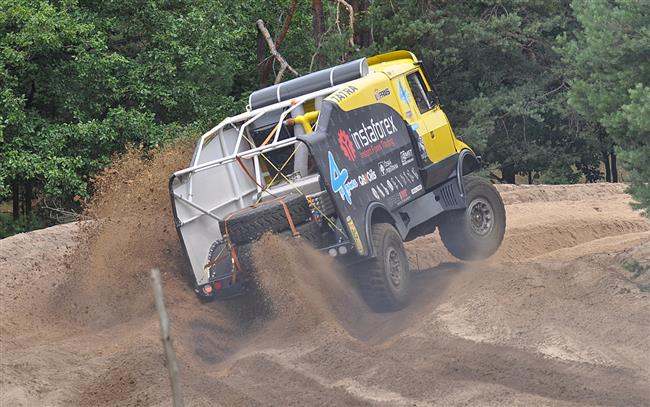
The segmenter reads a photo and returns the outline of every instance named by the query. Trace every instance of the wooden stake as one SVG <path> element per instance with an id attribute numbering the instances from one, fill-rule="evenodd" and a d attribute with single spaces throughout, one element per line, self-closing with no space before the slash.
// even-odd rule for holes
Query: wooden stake
<path id="1" fill-rule="evenodd" d="M 173 407 L 182 407 L 184 406 L 179 376 L 179 371 L 174 350 L 173 351 L 172 341 L 169 332 L 169 321 L 167 312 L 164 303 L 163 292 L 160 273 L 159 269 L 151 269 L 151 275 L 152 285 L 154 293 L 155 302 L 155 306 L 159 316 L 161 337 L 167 362 L 172 389 L 173 403 Z"/>

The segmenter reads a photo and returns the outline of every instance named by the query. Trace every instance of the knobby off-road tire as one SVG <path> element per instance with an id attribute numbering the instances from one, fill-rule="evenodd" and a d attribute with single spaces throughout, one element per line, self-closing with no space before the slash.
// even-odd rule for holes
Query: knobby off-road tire
<path id="1" fill-rule="evenodd" d="M 407 257 L 401 237 L 393 225 L 386 223 L 379 223 L 372 226 L 372 241 L 376 257 L 360 264 L 356 273 L 361 293 L 368 304 L 372 309 L 379 312 L 397 310 L 407 305 L 410 299 L 410 271 Z"/>
<path id="2" fill-rule="evenodd" d="M 488 181 L 482 178 L 474 176 L 466 176 L 464 180 L 465 199 L 467 206 L 466 210 L 454 211 L 443 214 L 439 227 L 441 238 L 445 246 L 452 255 L 462 260 L 477 260 L 484 259 L 494 254 L 499 247 L 503 239 L 506 223 L 506 218 L 504 204 L 496 188 Z"/>
<path id="3" fill-rule="evenodd" d="M 227 230 L 230 240 L 233 244 L 245 244 L 253 241 L 257 239 L 266 232 L 270 231 L 275 233 L 284 231 L 290 228 L 282 202 L 275 202 L 263 204 L 255 208 L 251 208 L 236 214 L 227 220 Z M 303 223 L 311 217 L 311 212 L 305 195 L 291 194 L 283 198 L 290 212 L 294 225 L 298 225 Z M 221 222 L 220 227 L 223 233 L 226 231 L 225 222 Z"/>
<path id="4" fill-rule="evenodd" d="M 301 236 L 297 239 L 302 239 L 311 245 L 317 248 L 321 246 L 322 242 L 322 236 L 319 225 L 315 222 L 310 221 L 296 227 L 296 229 Z M 236 248 L 237 258 L 244 274 L 248 275 L 255 272 L 255 266 L 252 257 L 252 248 L 255 242 L 238 245 Z M 279 235 L 287 239 L 294 239 L 291 230 L 280 233 Z"/>

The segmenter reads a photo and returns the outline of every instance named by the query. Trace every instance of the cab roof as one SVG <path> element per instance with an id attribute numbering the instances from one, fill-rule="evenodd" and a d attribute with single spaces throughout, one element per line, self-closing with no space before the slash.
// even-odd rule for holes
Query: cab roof
<path id="1" fill-rule="evenodd" d="M 371 70 L 377 72 L 383 72 L 390 78 L 394 77 L 412 70 L 419 62 L 416 56 L 412 52 L 404 50 L 398 50 L 366 58 L 370 69 Z"/>

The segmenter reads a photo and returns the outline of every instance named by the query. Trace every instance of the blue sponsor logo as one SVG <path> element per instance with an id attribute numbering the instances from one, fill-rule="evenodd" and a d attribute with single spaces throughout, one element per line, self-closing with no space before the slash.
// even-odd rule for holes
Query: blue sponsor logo
<path id="1" fill-rule="evenodd" d="M 411 95 L 403 86 L 401 81 L 398 81 L 399 93 L 399 97 L 402 101 L 404 103 L 409 106 L 409 102 Z"/>
<path id="2" fill-rule="evenodd" d="M 341 197 L 341 199 L 347 201 L 348 204 L 352 205 L 351 194 L 352 191 L 359 186 L 356 180 L 352 179 L 348 182 L 349 175 L 348 170 L 344 168 L 340 170 L 337 164 L 332 153 L 328 150 L 329 167 L 331 186 L 334 193 L 338 193 Z"/>

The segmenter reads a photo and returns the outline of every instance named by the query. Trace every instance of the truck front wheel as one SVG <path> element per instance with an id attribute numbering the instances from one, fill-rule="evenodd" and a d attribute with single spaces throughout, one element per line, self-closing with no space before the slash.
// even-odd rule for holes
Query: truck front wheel
<path id="1" fill-rule="evenodd" d="M 410 271 L 407 257 L 401 237 L 393 225 L 386 223 L 379 223 L 372 226 L 372 241 L 376 257 L 358 265 L 357 275 L 361 293 L 370 307 L 376 311 L 388 311 L 400 309 L 407 305 L 410 295 Z"/>
<path id="2" fill-rule="evenodd" d="M 484 259 L 494 254 L 499 247 L 503 239 L 506 223 L 506 217 L 503 202 L 496 188 L 489 182 L 482 178 L 474 176 L 466 176 L 464 180 L 465 199 L 467 204 L 466 209 L 442 214 L 442 218 L 439 227 L 441 238 L 445 246 L 452 255 L 462 260 L 477 260 Z"/>

